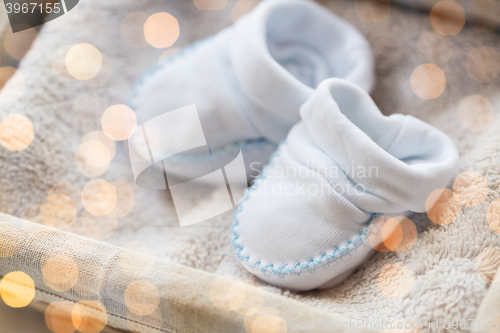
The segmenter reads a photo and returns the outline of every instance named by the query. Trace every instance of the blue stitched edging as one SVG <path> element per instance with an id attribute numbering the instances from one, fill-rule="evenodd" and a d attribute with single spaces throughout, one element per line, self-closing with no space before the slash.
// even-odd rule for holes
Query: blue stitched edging
<path id="1" fill-rule="evenodd" d="M 279 154 L 284 141 L 278 147 L 277 151 L 271 155 L 269 164 L 262 171 L 248 190 L 245 198 L 241 201 L 233 215 L 233 223 L 230 228 L 233 238 L 231 243 L 236 250 L 236 254 L 239 260 L 250 269 L 255 269 L 265 274 L 275 274 L 282 278 L 286 275 L 296 274 L 299 275 L 306 270 L 311 273 L 320 266 L 324 268 L 326 263 L 328 267 L 330 262 L 340 260 L 347 254 L 351 255 L 352 250 L 356 251 L 357 247 L 361 245 L 366 246 L 364 242 L 368 236 L 371 222 L 381 214 L 373 214 L 365 230 L 358 233 L 354 239 L 350 240 L 344 245 L 340 247 L 334 248 L 330 254 L 324 253 L 319 258 L 310 260 L 306 262 L 293 264 L 288 264 L 277 267 L 274 264 L 262 265 L 260 261 L 250 262 L 250 257 L 242 255 L 243 246 L 236 243 L 240 236 L 234 229 L 240 224 L 237 215 L 241 212 L 243 203 L 248 200 L 251 192 L 256 190 L 257 184 L 265 179 L 265 170 L 274 166 L 274 160 Z"/>
<path id="2" fill-rule="evenodd" d="M 139 87 L 143 84 L 145 80 L 156 73 L 160 69 L 164 67 L 165 65 L 173 63 L 176 60 L 184 56 L 188 52 L 192 51 L 201 44 L 206 42 L 213 38 L 213 35 L 210 35 L 202 39 L 196 41 L 189 45 L 184 47 L 180 50 L 160 61 L 156 62 L 148 68 L 132 86 L 132 92 L 126 104 L 133 110 L 135 111 L 135 107 L 133 102 L 137 95 Z"/>

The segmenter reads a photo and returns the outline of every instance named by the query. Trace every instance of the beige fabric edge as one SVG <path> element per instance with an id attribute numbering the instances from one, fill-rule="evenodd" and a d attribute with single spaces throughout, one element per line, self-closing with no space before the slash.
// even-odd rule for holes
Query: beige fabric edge
<path id="1" fill-rule="evenodd" d="M 40 301 L 33 301 L 29 306 L 29 307 L 38 311 L 44 313 L 48 307 L 48 304 Z M 115 329 L 109 326 L 106 326 L 105 329 L 102 330 L 101 333 L 122 333 L 126 331 Z M 63 301 L 63 299 L 60 299 L 60 301 Z M 39 292 L 42 293 L 44 292 Z"/>
<path id="2" fill-rule="evenodd" d="M 352 322 L 340 315 L 326 312 L 285 297 L 267 292 L 251 284 L 234 280 L 154 258 L 107 244 L 0 213 L 0 264 L 0 277 L 12 271 L 23 271 L 34 280 L 36 288 L 35 302 L 49 303 L 65 301 L 69 317 L 74 303 L 84 300 L 96 300 L 106 307 L 108 325 L 118 329 L 151 332 L 251 332 L 255 325 L 274 325 L 278 332 L 325 331 L 325 328 L 305 329 L 307 323 L 344 326 L 336 332 L 376 332 L 359 327 L 353 329 Z M 71 264 L 78 268 L 78 281 L 67 286 L 65 280 L 49 281 L 49 277 L 64 271 Z M 45 267 L 51 258 L 58 258 L 55 267 Z M 303 330 L 298 327 L 298 323 L 303 323 Z M 291 329 L 292 320 L 296 327 Z"/>
<path id="3" fill-rule="evenodd" d="M 475 322 L 481 323 L 481 325 L 476 325 L 472 331 L 474 333 L 485 333 L 496 332 L 500 331 L 500 268 L 496 273 L 494 278 L 489 288 L 487 293 L 482 302 L 478 310 L 478 314 Z M 493 329 L 487 328 L 485 323 L 489 322 L 491 323 L 495 318 L 498 325 L 498 329 Z"/>

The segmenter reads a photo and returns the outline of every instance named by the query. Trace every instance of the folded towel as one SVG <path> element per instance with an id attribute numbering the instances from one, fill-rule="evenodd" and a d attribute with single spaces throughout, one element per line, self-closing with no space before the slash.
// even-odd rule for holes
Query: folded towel
<path id="1" fill-rule="evenodd" d="M 430 193 L 447 185 L 458 165 L 458 152 L 450 138 L 435 128 L 411 116 L 398 114 L 383 116 L 367 92 L 355 85 L 340 79 L 329 79 L 320 84 L 316 92 L 300 109 L 302 121 L 292 128 L 285 142 L 271 160 L 270 166 L 264 168 L 262 177 L 256 181 L 235 214 L 233 228 L 233 242 L 239 258 L 250 271 L 269 283 L 297 290 L 306 290 L 340 283 L 374 251 L 367 241 L 370 221 L 381 213 L 396 216 L 407 215 L 409 211 L 424 213 L 426 201 Z"/>
<path id="2" fill-rule="evenodd" d="M 253 11 L 216 35 L 175 54 L 149 71 L 137 84 L 130 104 L 136 112 L 140 124 L 166 113 L 192 104 L 196 105 L 208 147 L 212 153 L 236 142 L 252 141 L 264 139 L 274 144 L 284 140 L 289 130 L 299 119 L 299 107 L 311 96 L 318 84 L 326 78 L 337 77 L 351 81 L 369 92 L 373 82 L 373 68 L 371 51 L 366 40 L 355 28 L 310 0 L 267 0 L 258 5 Z M 198 125 L 183 124 L 186 137 L 197 135 Z M 262 150 L 265 157 L 256 160 L 267 160 L 270 154 L 265 145 Z"/>

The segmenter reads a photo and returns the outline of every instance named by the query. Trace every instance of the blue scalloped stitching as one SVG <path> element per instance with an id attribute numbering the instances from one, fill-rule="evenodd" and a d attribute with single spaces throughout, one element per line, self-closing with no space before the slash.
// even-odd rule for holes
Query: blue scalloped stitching
<path id="1" fill-rule="evenodd" d="M 274 166 L 274 160 L 279 154 L 282 146 L 285 142 L 281 142 L 278 147 L 277 151 L 272 154 L 270 158 L 270 163 L 264 168 L 259 176 L 255 180 L 249 189 L 245 198 L 241 201 L 233 215 L 233 223 L 230 228 L 233 238 L 231 242 L 233 246 L 236 250 L 238 259 L 251 269 L 255 269 L 266 275 L 265 273 L 279 275 L 282 279 L 286 275 L 296 274 L 299 275 L 306 269 L 311 273 L 319 266 L 329 265 L 332 261 L 337 262 L 338 259 L 342 260 L 345 255 L 350 254 L 354 245 L 354 251 L 357 252 L 357 247 L 361 245 L 366 246 L 363 240 L 367 238 L 371 222 L 381 214 L 374 213 L 371 218 L 365 230 L 358 233 L 354 239 L 350 240 L 343 246 L 334 248 L 331 254 L 324 253 L 318 259 L 311 259 L 303 263 L 298 262 L 292 268 L 287 268 L 290 264 L 283 265 L 275 268 L 275 264 L 261 265 L 260 261 L 250 263 L 250 257 L 242 255 L 243 246 L 236 243 L 240 236 L 234 229 L 240 224 L 237 216 L 242 210 L 242 205 L 250 197 L 250 193 L 256 190 L 257 184 L 265 179 L 265 170 Z"/>

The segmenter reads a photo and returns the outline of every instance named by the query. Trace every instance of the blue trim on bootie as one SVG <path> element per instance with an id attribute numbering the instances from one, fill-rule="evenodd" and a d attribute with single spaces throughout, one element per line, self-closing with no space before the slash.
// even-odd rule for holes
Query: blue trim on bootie
<path id="1" fill-rule="evenodd" d="M 356 250 L 358 246 L 366 246 L 364 240 L 367 239 L 370 229 L 370 223 L 382 214 L 374 213 L 368 223 L 367 227 L 356 235 L 352 240 L 350 240 L 343 246 L 334 248 L 331 254 L 324 253 L 318 259 L 311 259 L 305 262 L 299 262 L 295 264 L 287 264 L 279 266 L 274 264 L 270 264 L 264 265 L 258 260 L 254 262 L 250 262 L 250 257 L 241 254 L 244 248 L 243 246 L 236 243 L 240 236 L 234 229 L 239 225 L 238 214 L 242 211 L 244 202 L 248 200 L 252 191 L 256 191 L 258 183 L 265 180 L 265 170 L 274 166 L 274 160 L 279 154 L 284 142 L 280 143 L 276 152 L 271 155 L 269 165 L 263 168 L 262 172 L 255 180 L 249 189 L 245 198 L 241 201 L 233 215 L 233 223 L 230 228 L 232 235 L 232 239 L 231 243 L 236 250 L 236 254 L 239 260 L 248 268 L 257 270 L 261 272 L 265 275 L 270 275 L 274 274 L 284 278 L 284 276 L 294 274 L 299 275 L 306 270 L 311 273 L 317 269 L 320 265 L 323 268 L 333 262 L 337 262 L 338 259 L 342 260 L 345 255 L 352 255 L 351 252 Z"/>

